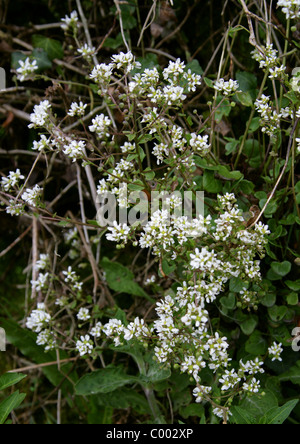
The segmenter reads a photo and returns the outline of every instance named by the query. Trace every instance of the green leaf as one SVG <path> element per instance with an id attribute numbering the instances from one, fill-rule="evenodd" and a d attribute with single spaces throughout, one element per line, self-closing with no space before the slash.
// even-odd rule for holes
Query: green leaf
<path id="1" fill-rule="evenodd" d="M 295 281 L 291 281 L 289 280 L 285 281 L 285 283 L 291 290 L 295 291 L 299 291 L 300 289 L 300 279 L 299 279 Z"/>
<path id="2" fill-rule="evenodd" d="M 215 114 L 215 119 L 217 123 L 220 123 L 224 116 L 229 116 L 230 113 L 232 109 L 231 105 L 229 100 L 225 99 L 221 105 L 216 109 Z M 218 106 L 223 99 L 222 95 L 217 97 L 216 105 Z"/>
<path id="3" fill-rule="evenodd" d="M 204 172 L 203 179 L 203 183 L 204 191 L 217 194 L 217 193 L 221 192 L 222 188 L 222 184 L 220 180 L 216 179 L 213 171 L 205 170 Z"/>
<path id="4" fill-rule="evenodd" d="M 236 80 L 238 81 L 240 90 L 245 93 L 249 93 L 250 98 L 254 100 L 256 99 L 257 93 L 257 77 L 253 74 L 249 72 L 243 71 L 245 72 L 239 71 L 236 74 Z"/>
<path id="5" fill-rule="evenodd" d="M 255 416 L 255 423 L 259 423 L 260 418 L 264 416 L 266 412 L 267 412 L 272 408 L 278 406 L 278 401 L 274 394 L 269 390 L 265 390 L 264 395 L 260 394 L 255 394 L 251 396 L 246 397 L 241 403 L 240 407 L 244 409 L 251 415 Z"/>
<path id="6" fill-rule="evenodd" d="M 258 322 L 258 320 L 257 316 L 251 315 L 244 321 L 240 323 L 240 325 L 242 332 L 246 335 L 251 335 L 256 327 Z"/>
<path id="7" fill-rule="evenodd" d="M 246 341 L 245 346 L 245 350 L 249 353 L 256 356 L 259 355 L 263 355 L 266 353 L 268 346 L 267 342 L 259 331 L 255 330 L 250 336 L 248 340 Z"/>
<path id="8" fill-rule="evenodd" d="M 274 322 L 278 322 L 282 320 L 287 313 L 288 309 L 286 306 L 281 306 L 275 305 L 269 308 L 268 309 L 268 313 L 270 317 Z"/>
<path id="9" fill-rule="evenodd" d="M 283 277 L 287 275 L 291 270 L 291 263 L 287 261 L 283 261 L 285 262 L 272 262 L 271 265 L 272 270 L 279 276 Z"/>
<path id="10" fill-rule="evenodd" d="M 170 264 L 166 259 L 163 259 L 162 262 L 162 269 L 166 276 L 168 276 L 174 271 L 175 271 L 177 265 L 174 262 Z"/>
<path id="11" fill-rule="evenodd" d="M 247 284 L 239 278 L 238 277 L 234 277 L 230 279 L 229 285 L 229 289 L 231 292 L 238 293 L 244 289 L 247 288 Z"/>
<path id="12" fill-rule="evenodd" d="M 244 177 L 242 173 L 239 171 L 231 171 L 226 167 L 224 165 L 220 165 L 217 171 L 222 176 L 228 179 L 235 180 L 239 180 L 243 178 Z"/>
<path id="13" fill-rule="evenodd" d="M 0 390 L 2 390 L 6 389 L 6 388 L 16 384 L 28 376 L 20 373 L 7 373 L 5 374 L 0 376 Z"/>
<path id="14" fill-rule="evenodd" d="M 37 61 L 37 64 L 39 68 L 39 71 L 42 72 L 52 68 L 52 63 L 48 57 L 48 56 L 45 50 L 41 48 L 35 48 L 32 53 L 32 57 Z"/>
<path id="15" fill-rule="evenodd" d="M 254 117 L 251 121 L 250 125 L 249 126 L 249 133 L 253 133 L 253 132 L 257 131 L 260 126 L 260 119 L 261 121 L 260 117 Z"/>
<path id="16" fill-rule="evenodd" d="M 261 302 L 263 306 L 268 307 L 272 307 L 276 302 L 276 294 L 274 293 L 269 292 L 262 298 Z"/>
<path id="17" fill-rule="evenodd" d="M 231 418 L 230 416 L 230 421 L 236 424 L 244 424 L 242 425 L 249 424 L 255 424 L 256 420 L 255 416 L 253 415 L 245 409 L 241 407 L 237 406 L 233 406 L 230 410 L 232 414 Z"/>
<path id="18" fill-rule="evenodd" d="M 134 384 L 140 381 L 138 377 L 128 375 L 122 368 L 118 367 L 105 367 L 107 368 L 101 369 L 85 375 L 77 382 L 75 387 L 75 391 L 77 395 L 85 396 L 92 395 L 100 393 L 109 393 L 119 388 L 129 384 Z"/>
<path id="19" fill-rule="evenodd" d="M 42 48 L 47 54 L 50 61 L 52 61 L 55 59 L 63 59 L 64 55 L 64 51 L 62 45 L 60 41 L 45 37 L 46 36 L 40 35 L 33 35 L 32 38 L 32 43 L 35 48 Z"/>
<path id="20" fill-rule="evenodd" d="M 274 407 L 267 412 L 264 416 L 265 424 L 283 424 L 283 423 L 290 415 L 292 411 L 298 403 L 300 401 L 296 399 L 294 400 L 288 401 L 287 403 L 280 407 Z"/>
<path id="21" fill-rule="evenodd" d="M 26 396 L 26 394 L 21 394 L 17 391 L 13 393 L 10 396 L 0 403 L 0 424 L 4 424 L 9 414 L 18 407 L 22 403 Z"/>
<path id="22" fill-rule="evenodd" d="M 136 296 L 142 297 L 147 299 L 153 303 L 154 301 L 143 289 L 139 284 L 134 281 L 134 274 L 127 268 L 121 264 L 116 262 L 111 262 L 108 258 L 104 258 L 101 263 L 101 265 L 104 270 L 106 274 L 106 279 L 109 287 L 116 292 L 125 293 Z"/>
<path id="23" fill-rule="evenodd" d="M 206 77 L 202 78 L 204 79 L 204 81 L 208 87 L 213 88 L 214 86 L 214 82 L 210 79 Z"/>
<path id="24" fill-rule="evenodd" d="M 190 69 L 193 74 L 197 74 L 202 76 L 203 72 L 204 72 L 197 59 L 194 59 L 186 65 L 186 71 L 188 71 Z"/>
<path id="25" fill-rule="evenodd" d="M 226 155 L 229 155 L 236 152 L 237 148 L 239 144 L 239 140 L 237 140 L 233 138 L 227 138 L 227 137 L 225 138 L 228 143 L 225 146 Z"/>
<path id="26" fill-rule="evenodd" d="M 154 383 L 168 379 L 171 375 L 171 369 L 167 367 L 166 367 L 159 363 L 154 361 L 152 357 L 152 361 L 151 361 L 147 372 L 146 377 L 149 382 Z"/>
<path id="27" fill-rule="evenodd" d="M 120 4 L 120 7 L 122 15 L 122 20 L 124 29 L 128 30 L 133 29 L 137 27 L 137 21 L 135 17 L 133 15 L 135 11 L 135 8 L 136 7 L 125 4 Z"/>
<path id="28" fill-rule="evenodd" d="M 252 107 L 253 103 L 253 101 L 250 93 L 248 92 L 238 92 L 237 91 L 236 96 L 239 102 L 243 105 L 247 107 Z"/>
<path id="29" fill-rule="evenodd" d="M 290 381 L 294 384 L 300 385 L 300 360 L 298 361 L 297 361 L 295 365 L 291 367 L 288 371 L 280 375 L 279 378 L 280 381 Z"/>
<path id="30" fill-rule="evenodd" d="M 290 293 L 287 297 L 287 303 L 290 305 L 294 306 L 298 305 L 299 299 L 298 294 L 295 292 Z"/>
<path id="31" fill-rule="evenodd" d="M 233 310 L 235 308 L 236 304 L 236 298 L 234 293 L 229 293 L 228 296 L 225 296 L 220 299 L 222 306 L 229 310 Z"/>

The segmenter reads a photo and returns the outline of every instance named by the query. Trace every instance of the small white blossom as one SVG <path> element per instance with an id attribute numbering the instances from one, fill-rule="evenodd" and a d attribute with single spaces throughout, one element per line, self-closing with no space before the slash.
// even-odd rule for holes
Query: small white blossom
<path id="1" fill-rule="evenodd" d="M 92 329 L 90 333 L 90 334 L 96 338 L 99 338 L 101 336 L 102 332 L 103 326 L 101 322 L 97 322 L 97 324 Z"/>
<path id="2" fill-rule="evenodd" d="M 64 19 L 63 17 L 61 20 L 63 23 L 62 22 L 61 27 L 64 31 L 68 31 L 69 29 L 78 25 L 78 21 L 79 19 L 77 11 L 73 11 L 70 16 L 70 17 L 66 15 Z"/>
<path id="3" fill-rule="evenodd" d="M 8 177 L 2 177 L 1 181 L 1 185 L 3 189 L 7 192 L 11 190 L 13 188 L 18 185 L 19 181 L 24 179 L 25 178 L 21 173 L 19 169 L 18 168 L 15 172 L 11 171 L 9 173 Z"/>
<path id="4" fill-rule="evenodd" d="M 108 227 L 108 230 L 111 232 L 106 234 L 107 241 L 108 240 L 114 242 L 120 242 L 127 243 L 131 231 L 129 226 L 125 224 L 118 224 L 116 220 L 113 223 L 113 227 Z"/>
<path id="5" fill-rule="evenodd" d="M 86 147 L 86 145 L 84 141 L 80 141 L 73 140 L 70 144 L 65 146 L 63 151 L 65 155 L 66 155 L 72 159 L 73 159 L 73 163 L 78 159 L 82 158 L 84 155 L 84 151 Z"/>
<path id="6" fill-rule="evenodd" d="M 190 141 L 190 146 L 202 156 L 206 156 L 209 153 L 211 145 L 208 142 L 209 137 L 208 135 L 204 135 L 204 136 L 193 133 Z"/>
<path id="7" fill-rule="evenodd" d="M 283 12 L 284 13 L 285 13 L 287 19 L 296 19 L 300 17 L 300 0 L 278 0 L 277 5 L 277 7 L 281 7 Z"/>
<path id="8" fill-rule="evenodd" d="M 19 63 L 20 67 L 16 70 L 18 80 L 22 82 L 31 78 L 35 71 L 39 69 L 36 60 L 29 60 L 31 59 L 27 57 L 25 61 L 20 60 Z"/>
<path id="9" fill-rule="evenodd" d="M 270 356 L 271 358 L 272 356 L 272 361 L 279 360 L 277 361 L 282 361 L 281 354 L 283 352 L 282 343 L 279 343 L 279 344 L 274 341 L 272 345 L 268 348 L 268 352 Z"/>
<path id="10" fill-rule="evenodd" d="M 36 207 L 39 199 L 43 191 L 43 189 L 38 186 L 40 185 L 35 185 L 33 189 L 29 189 L 27 188 L 21 197 L 29 206 Z"/>
<path id="11" fill-rule="evenodd" d="M 38 303 L 37 305 L 37 309 L 32 311 L 31 316 L 27 318 L 26 327 L 31 330 L 39 334 L 42 330 L 44 328 L 49 324 L 51 320 L 51 316 L 46 312 L 44 303 Z"/>
<path id="12" fill-rule="evenodd" d="M 90 131 L 96 133 L 99 138 L 105 137 L 103 136 L 109 137 L 108 129 L 109 127 L 112 123 L 110 119 L 106 116 L 103 114 L 101 114 L 95 117 L 92 121 L 92 125 L 88 127 Z"/>
<path id="13" fill-rule="evenodd" d="M 56 340 L 53 333 L 48 329 L 47 329 L 40 332 L 37 337 L 36 344 L 39 345 L 45 345 L 45 350 L 47 353 L 47 351 L 55 349 L 56 345 Z"/>
<path id="14" fill-rule="evenodd" d="M 43 290 L 46 286 L 48 281 L 49 273 L 40 273 L 36 281 L 33 280 L 31 281 L 32 289 L 39 291 Z"/>
<path id="15" fill-rule="evenodd" d="M 75 102 L 72 103 L 70 109 L 68 113 L 69 116 L 73 117 L 77 116 L 81 117 L 85 115 L 85 111 L 88 105 L 83 103 L 81 100 L 79 104 Z"/>
<path id="16" fill-rule="evenodd" d="M 226 81 L 222 78 L 215 82 L 214 89 L 221 92 L 224 96 L 228 96 L 232 95 L 236 93 L 239 87 L 239 86 L 238 82 L 231 79 L 228 81 Z"/>
<path id="17" fill-rule="evenodd" d="M 41 137 L 39 141 L 35 141 L 34 140 L 32 149 L 35 151 L 40 151 L 38 152 L 45 151 L 52 148 L 52 144 L 51 139 L 48 139 L 45 135 L 41 135 Z"/>
<path id="18" fill-rule="evenodd" d="M 78 49 L 78 53 L 82 55 L 85 58 L 89 58 L 95 53 L 96 49 L 95 47 L 91 47 L 86 43 Z"/>
<path id="19" fill-rule="evenodd" d="M 84 335 L 86 336 L 81 336 L 79 340 L 76 342 L 76 348 L 80 355 L 81 356 L 83 356 L 87 354 L 91 354 L 92 353 L 94 348 L 92 340 L 91 340 L 89 335 Z"/>
<path id="20" fill-rule="evenodd" d="M 47 126 L 50 117 L 49 110 L 51 109 L 51 105 L 49 101 L 47 100 L 43 100 L 39 105 L 35 105 L 34 108 L 34 112 L 30 115 L 30 119 L 31 123 L 27 126 L 30 128 L 43 127 Z"/>
<path id="21" fill-rule="evenodd" d="M 77 314 L 77 316 L 78 320 L 85 321 L 89 320 L 91 317 L 89 313 L 89 310 L 86 308 L 81 308 Z"/>

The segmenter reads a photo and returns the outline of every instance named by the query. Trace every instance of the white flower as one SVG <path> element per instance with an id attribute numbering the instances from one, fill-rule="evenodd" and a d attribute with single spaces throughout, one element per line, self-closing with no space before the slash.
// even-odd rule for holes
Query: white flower
<path id="1" fill-rule="evenodd" d="M 109 137 L 108 129 L 109 127 L 112 123 L 110 119 L 106 116 L 103 114 L 101 114 L 96 116 L 96 118 L 92 120 L 92 125 L 88 127 L 91 132 L 95 132 L 99 138 L 106 136 Z"/>
<path id="2" fill-rule="evenodd" d="M 37 280 L 35 281 L 33 280 L 31 281 L 32 289 L 34 289 L 38 291 L 40 291 L 44 289 L 46 287 L 49 275 L 49 273 L 44 273 L 46 274 L 40 273 Z"/>
<path id="3" fill-rule="evenodd" d="M 252 378 L 249 383 L 244 382 L 242 387 L 244 391 L 251 393 L 258 393 L 260 388 L 260 381 L 256 380 L 256 378 Z"/>
<path id="4" fill-rule="evenodd" d="M 291 18 L 295 19 L 300 17 L 300 0 L 278 0 L 277 5 L 277 7 L 281 6 L 283 13 L 285 13 L 287 19 Z"/>
<path id="5" fill-rule="evenodd" d="M 68 113 L 68 115 L 72 117 L 79 116 L 81 117 L 85 115 L 85 109 L 86 109 L 88 105 L 83 103 L 81 100 L 79 104 L 75 102 L 72 103 L 70 109 Z"/>
<path id="6" fill-rule="evenodd" d="M 208 135 L 204 135 L 204 136 L 193 133 L 194 134 L 191 134 L 190 146 L 195 150 L 202 156 L 205 156 L 209 153 L 211 145 L 208 142 L 209 137 Z"/>
<path id="7" fill-rule="evenodd" d="M 11 171 L 9 173 L 8 177 L 3 177 L 1 180 L 1 184 L 4 190 L 6 191 L 10 191 L 11 188 L 13 188 L 18 185 L 19 180 L 23 180 L 25 178 L 21 173 L 19 169 L 18 168 L 15 172 Z"/>
<path id="8" fill-rule="evenodd" d="M 190 254 L 191 260 L 190 264 L 193 270 L 199 270 L 205 273 L 207 272 L 211 274 L 216 270 L 218 270 L 222 269 L 222 265 L 221 261 L 217 259 L 217 255 L 215 254 L 213 249 L 211 252 L 206 249 L 206 247 L 202 247 L 201 252 L 197 247 L 195 250 L 195 254 Z"/>
<path id="9" fill-rule="evenodd" d="M 89 335 L 84 335 L 86 336 L 82 336 L 79 338 L 81 339 L 76 342 L 76 348 L 77 350 L 80 354 L 80 356 L 83 356 L 87 354 L 91 354 L 93 351 L 94 347 Z"/>
<path id="10" fill-rule="evenodd" d="M 279 360 L 277 361 L 282 361 L 281 354 L 283 352 L 282 343 L 279 343 L 279 344 L 274 341 L 272 345 L 268 348 L 268 352 L 270 356 L 271 358 L 272 356 L 272 361 Z"/>
<path id="11" fill-rule="evenodd" d="M 84 141 L 80 141 L 73 140 L 70 144 L 65 146 L 63 151 L 65 155 L 66 155 L 72 159 L 73 159 L 73 163 L 78 159 L 82 158 L 84 155 L 84 151 L 86 147 L 86 145 Z"/>
<path id="12" fill-rule="evenodd" d="M 228 81 L 226 81 L 222 78 L 216 82 L 214 86 L 215 90 L 219 91 L 225 96 L 229 96 L 235 94 L 236 91 L 238 90 L 239 86 L 238 82 L 231 79 Z"/>
<path id="13" fill-rule="evenodd" d="M 16 70 L 18 80 L 22 82 L 30 78 L 35 71 L 39 69 L 37 63 L 37 61 L 35 60 L 30 61 L 30 58 L 26 58 L 25 62 L 21 60 L 19 62 L 20 67 Z"/>
<path id="14" fill-rule="evenodd" d="M 73 270 L 72 272 L 72 268 L 73 267 L 69 266 L 67 271 L 64 271 L 62 272 L 65 277 L 65 281 L 66 283 L 71 282 L 73 283 L 76 282 L 77 279 L 76 274 Z"/>
<path id="15" fill-rule="evenodd" d="M 97 322 L 97 324 L 92 329 L 90 333 L 90 334 L 96 338 L 99 338 L 101 335 L 103 327 L 101 322 Z"/>
<path id="16" fill-rule="evenodd" d="M 113 223 L 113 227 L 108 227 L 108 230 L 112 233 L 107 233 L 106 236 L 107 240 L 115 242 L 122 242 L 127 243 L 130 233 L 130 227 L 125 224 L 118 224 L 116 220 Z"/>
<path id="17" fill-rule="evenodd" d="M 52 332 L 48 329 L 47 329 L 40 332 L 37 337 L 36 344 L 39 345 L 45 345 L 45 351 L 47 351 L 55 349 L 56 343 L 55 336 L 54 338 L 54 333 Z"/>
<path id="18" fill-rule="evenodd" d="M 85 58 L 89 58 L 95 53 L 96 49 L 95 47 L 89 47 L 87 43 L 86 42 L 83 46 L 78 49 L 78 53 L 79 53 Z"/>
<path id="19" fill-rule="evenodd" d="M 90 319 L 91 317 L 89 313 L 89 310 L 86 308 L 81 308 L 78 313 L 77 316 L 78 320 L 86 321 Z"/>
<path id="20" fill-rule="evenodd" d="M 45 310 L 45 304 L 43 303 L 38 303 L 37 305 L 37 309 L 32 312 L 30 316 L 30 317 L 27 318 L 26 327 L 31 330 L 37 333 L 40 333 L 42 329 L 46 327 L 49 322 L 51 321 L 51 317 Z"/>
<path id="21" fill-rule="evenodd" d="M 10 199 L 9 204 L 6 208 L 6 213 L 12 216 L 21 216 L 24 212 L 24 204 L 19 204 L 15 202 L 17 201 L 11 200 Z"/>
<path id="22" fill-rule="evenodd" d="M 179 75 L 184 73 L 185 65 L 186 64 L 179 59 L 178 58 L 175 62 L 171 61 L 169 63 L 168 67 L 163 70 L 163 76 L 165 80 L 168 80 L 170 76 L 178 77 Z"/>
<path id="23" fill-rule="evenodd" d="M 197 397 L 196 398 L 195 402 L 197 403 L 201 403 L 204 399 L 205 401 L 205 395 L 207 395 L 212 391 L 212 387 L 205 386 L 201 385 L 200 385 L 193 389 L 193 396 Z"/>
<path id="24" fill-rule="evenodd" d="M 43 100 L 39 105 L 35 105 L 34 107 L 34 111 L 30 116 L 31 125 L 30 123 L 28 126 L 29 128 L 42 127 L 46 126 L 49 121 L 50 115 L 49 116 L 49 111 L 51 108 L 50 102 L 47 100 Z"/>
<path id="25" fill-rule="evenodd" d="M 240 381 L 241 379 L 235 371 L 233 368 L 231 371 L 227 370 L 225 370 L 225 374 L 219 380 L 223 385 L 222 384 L 221 390 L 224 391 L 231 389 L 229 388 L 234 388 Z"/>
<path id="26" fill-rule="evenodd" d="M 273 44 L 267 44 L 265 48 L 261 48 L 260 52 L 257 48 L 251 52 L 253 59 L 259 62 L 259 67 L 262 68 L 274 68 L 280 60 L 278 58 L 278 51 L 275 49 L 273 49 Z"/>
<path id="27" fill-rule="evenodd" d="M 61 28 L 65 31 L 66 31 L 70 28 L 78 25 L 78 20 L 79 20 L 77 11 L 73 11 L 69 18 L 66 14 L 65 18 L 63 18 L 60 20 L 64 23 L 61 24 Z"/>
<path id="28" fill-rule="evenodd" d="M 52 147 L 51 140 L 46 137 L 45 135 L 41 135 L 41 139 L 39 141 L 35 141 L 34 140 L 32 149 L 39 152 L 44 151 L 50 148 L 51 149 Z"/>
<path id="29" fill-rule="evenodd" d="M 38 186 L 40 185 L 35 185 L 33 189 L 29 189 L 27 188 L 21 197 L 27 204 L 33 207 L 35 207 L 37 206 L 37 202 L 41 195 L 43 191 L 43 189 Z"/>
<path id="30" fill-rule="evenodd" d="M 111 58 L 113 63 L 116 67 L 118 69 L 123 69 L 126 74 L 133 70 L 133 69 L 137 68 L 137 69 L 141 67 L 140 63 L 135 61 L 135 59 L 132 53 L 131 52 L 125 53 L 121 52 L 121 53 L 117 55 L 113 55 Z"/>

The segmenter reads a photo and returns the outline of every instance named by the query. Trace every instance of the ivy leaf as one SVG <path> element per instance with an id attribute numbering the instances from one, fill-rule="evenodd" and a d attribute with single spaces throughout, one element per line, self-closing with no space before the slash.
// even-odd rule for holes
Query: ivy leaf
<path id="1" fill-rule="evenodd" d="M 33 35 L 32 38 L 32 43 L 35 48 L 39 48 L 43 49 L 46 53 L 50 61 L 52 61 L 55 59 L 63 59 L 64 55 L 64 51 L 62 45 L 58 40 L 53 40 L 55 39 L 48 38 L 42 35 Z"/>

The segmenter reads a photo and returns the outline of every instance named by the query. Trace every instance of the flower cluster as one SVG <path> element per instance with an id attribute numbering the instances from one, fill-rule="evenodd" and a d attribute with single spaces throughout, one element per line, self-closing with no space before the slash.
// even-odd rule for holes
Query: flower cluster
<path id="1" fill-rule="evenodd" d="M 9 192 L 11 189 L 16 187 L 19 183 L 19 181 L 25 179 L 24 174 L 23 176 L 18 168 L 15 172 L 11 171 L 9 173 L 8 177 L 2 177 L 1 181 L 1 185 L 3 189 L 7 192 Z"/>
<path id="2" fill-rule="evenodd" d="M 47 126 L 49 122 L 50 118 L 50 113 L 51 105 L 49 101 L 47 100 L 43 100 L 39 105 L 35 105 L 34 110 L 34 112 L 30 115 L 30 119 L 31 123 L 29 124 L 29 128 L 36 128 L 40 127 L 42 128 Z"/>
<path id="3" fill-rule="evenodd" d="M 296 19 L 300 17 L 300 0 L 278 0 L 277 5 L 277 7 L 281 7 L 282 8 L 282 12 L 285 14 L 287 19 Z"/>
<path id="4" fill-rule="evenodd" d="M 226 81 L 222 78 L 215 82 L 214 87 L 215 90 L 220 92 L 225 96 L 231 96 L 235 94 L 238 90 L 239 86 L 238 82 L 231 79 L 228 81 Z"/>
<path id="5" fill-rule="evenodd" d="M 66 15 L 65 18 L 62 18 L 62 22 L 61 27 L 65 32 L 69 30 L 70 29 L 75 29 L 77 28 L 79 19 L 77 11 L 73 11 L 70 15 L 70 17 Z"/>

